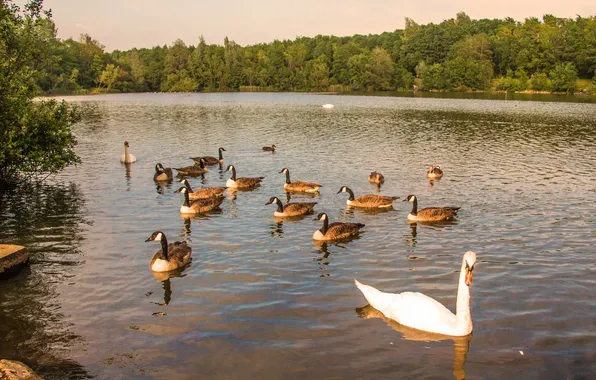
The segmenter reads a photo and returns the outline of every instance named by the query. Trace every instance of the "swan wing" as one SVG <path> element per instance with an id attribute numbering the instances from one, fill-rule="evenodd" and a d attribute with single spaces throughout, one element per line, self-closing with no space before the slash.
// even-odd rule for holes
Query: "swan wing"
<path id="1" fill-rule="evenodd" d="M 417 329 L 432 332 L 449 335 L 453 335 L 456 322 L 456 316 L 442 304 L 435 300 L 421 293 L 407 292 L 397 294 L 381 292 L 373 287 L 362 284 L 355 280 L 356 285 L 361 291 L 371 306 L 383 313 L 387 317 L 403 325 Z"/>

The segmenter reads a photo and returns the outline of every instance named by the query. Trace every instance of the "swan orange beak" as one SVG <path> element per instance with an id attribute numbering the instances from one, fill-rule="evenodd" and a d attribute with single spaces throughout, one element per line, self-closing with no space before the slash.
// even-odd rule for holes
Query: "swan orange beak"
<path id="1" fill-rule="evenodd" d="M 466 268 L 465 283 L 468 287 L 469 286 L 472 284 L 473 274 L 472 276 L 472 271 L 471 271 L 467 269 Z"/>

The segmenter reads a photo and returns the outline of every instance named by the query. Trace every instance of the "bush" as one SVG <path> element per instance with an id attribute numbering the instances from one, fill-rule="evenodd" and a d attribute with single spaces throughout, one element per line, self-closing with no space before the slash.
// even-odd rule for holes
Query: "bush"
<path id="1" fill-rule="evenodd" d="M 532 90 L 539 91 L 548 91 L 552 88 L 552 84 L 550 80 L 546 74 L 544 73 L 535 73 L 529 81 L 529 86 Z"/>
<path id="2" fill-rule="evenodd" d="M 511 92 L 522 91 L 526 90 L 526 85 L 523 79 L 507 77 L 496 78 L 493 82 L 493 85 L 496 90 L 503 91 Z"/>
<path id="3" fill-rule="evenodd" d="M 570 92 L 573 93 L 575 88 L 575 84 L 577 79 L 577 71 L 574 65 L 570 62 L 567 62 L 563 64 L 557 64 L 554 69 L 550 73 L 550 78 L 552 82 L 552 91 Z"/>

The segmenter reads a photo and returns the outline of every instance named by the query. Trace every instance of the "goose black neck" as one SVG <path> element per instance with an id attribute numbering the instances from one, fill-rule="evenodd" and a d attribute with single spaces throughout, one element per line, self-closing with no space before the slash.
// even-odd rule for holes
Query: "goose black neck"
<path id="1" fill-rule="evenodd" d="M 352 190 L 348 188 L 346 188 L 347 193 L 348 191 L 349 196 L 349 200 L 352 201 L 356 198 L 355 197 L 354 194 Z"/>
<path id="2" fill-rule="evenodd" d="M 282 213 L 284 212 L 284 208 L 281 201 L 278 198 L 277 203 L 277 212 Z"/>
<path id="3" fill-rule="evenodd" d="M 236 171 L 235 167 L 232 167 L 232 175 L 231 179 L 234 181 L 236 181 Z"/>
<path id="4" fill-rule="evenodd" d="M 189 180 L 185 180 L 184 185 L 185 183 L 186 189 L 187 189 L 189 193 L 193 193 L 193 191 L 189 182 L 187 181 Z"/>
<path id="5" fill-rule="evenodd" d="M 155 167 L 156 174 L 161 174 L 162 171 L 161 170 L 157 164 Z"/>
<path id="6" fill-rule="evenodd" d="M 411 214 L 413 215 L 417 215 L 417 199 L 416 197 L 412 203 L 412 207 Z"/>
<path id="7" fill-rule="evenodd" d="M 328 229 L 328 220 L 326 217 L 323 221 L 323 226 L 319 231 L 324 235 L 325 235 Z"/>
<path id="8" fill-rule="evenodd" d="M 290 170 L 286 171 L 285 176 L 286 174 L 286 182 L 284 183 L 288 184 L 291 184 L 290 175 L 289 171 Z"/>
<path id="9" fill-rule="evenodd" d="M 222 161 L 223 159 L 222 149 L 220 147 L 219 152 L 219 160 Z"/>
<path id="10" fill-rule="evenodd" d="M 188 207 L 189 207 L 189 203 L 190 203 L 189 199 L 189 195 L 188 191 L 184 191 L 184 201 L 183 206 Z"/>
<path id="11" fill-rule="evenodd" d="M 204 169 L 205 167 L 204 163 L 202 159 L 199 160 L 199 165 L 200 169 Z"/>
<path id="12" fill-rule="evenodd" d="M 162 255 L 165 260 L 168 260 L 168 244 L 167 239 L 163 233 L 162 234 L 161 242 L 162 248 Z"/>

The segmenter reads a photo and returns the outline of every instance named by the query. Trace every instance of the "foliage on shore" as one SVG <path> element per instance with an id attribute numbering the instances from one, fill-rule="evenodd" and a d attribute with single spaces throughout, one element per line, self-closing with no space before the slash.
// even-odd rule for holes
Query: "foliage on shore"
<path id="1" fill-rule="evenodd" d="M 437 24 L 420 25 L 406 17 L 405 29 L 373 35 L 299 37 L 295 39 L 241 46 L 226 37 L 222 45 L 207 44 L 201 36 L 195 45 L 187 45 L 179 39 L 171 45 L 107 53 L 101 43 L 84 33 L 78 40 L 51 40 L 53 62 L 36 81 L 44 93 L 75 93 L 83 91 L 116 91 L 127 92 L 160 91 L 170 92 L 263 90 L 286 91 L 317 91 L 335 89 L 352 91 L 412 89 L 414 85 L 423 90 L 472 91 L 476 90 L 572 92 L 582 90 L 596 90 L 593 83 L 585 89 L 575 88 L 577 78 L 592 80 L 596 66 L 596 20 L 594 16 L 571 19 L 545 15 L 542 19 L 528 18 L 521 23 L 510 18 L 473 20 L 464 13 L 458 13 L 456 17 Z"/>
<path id="2" fill-rule="evenodd" d="M 11 2 L 6 0 L 0 0 L 0 79 L 0 186 L 28 179 L 41 179 L 79 161 L 74 151 L 76 141 L 69 127 L 79 119 L 76 110 L 64 102 L 59 103 L 54 100 L 44 101 L 34 101 L 34 97 L 38 94 L 40 81 L 46 76 L 46 69 L 54 59 L 51 44 L 59 43 L 56 38 L 50 13 L 43 10 L 42 0 L 30 0 L 22 10 Z"/>

